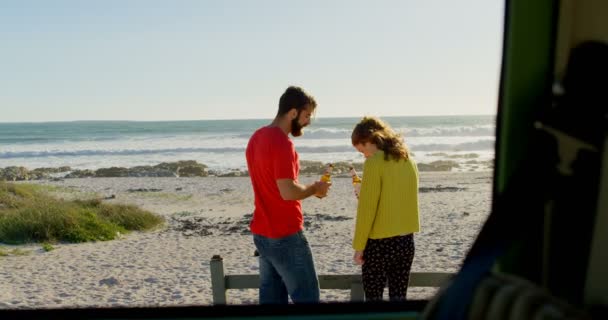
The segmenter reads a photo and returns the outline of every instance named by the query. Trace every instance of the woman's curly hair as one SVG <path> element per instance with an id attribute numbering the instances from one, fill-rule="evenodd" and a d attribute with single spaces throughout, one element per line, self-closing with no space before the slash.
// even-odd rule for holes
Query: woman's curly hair
<path id="1" fill-rule="evenodd" d="M 408 160 L 410 155 L 408 149 L 403 140 L 402 136 L 394 131 L 390 126 L 378 118 L 374 117 L 364 117 L 355 127 L 352 132 L 351 139 L 353 146 L 370 142 L 376 145 L 379 149 L 384 151 L 385 155 L 385 160 L 389 160 L 389 156 L 394 160 L 404 159 Z"/>

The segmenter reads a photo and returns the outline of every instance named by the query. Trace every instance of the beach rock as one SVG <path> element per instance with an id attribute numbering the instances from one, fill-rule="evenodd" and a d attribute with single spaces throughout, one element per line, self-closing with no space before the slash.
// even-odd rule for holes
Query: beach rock
<path id="1" fill-rule="evenodd" d="M 151 283 L 156 284 L 154 283 L 159 283 L 159 282 L 158 278 L 153 277 L 149 277 L 144 279 L 144 282 Z"/>
<path id="2" fill-rule="evenodd" d="M 45 167 L 41 168 L 37 168 L 33 170 L 29 170 L 24 167 L 10 166 L 12 167 L 0 168 L 0 180 L 13 181 L 36 180 L 45 179 L 49 179 L 54 178 L 53 175 L 64 172 L 68 172 L 72 169 L 69 167 L 47 168 Z"/>
<path id="3" fill-rule="evenodd" d="M 313 161 L 301 160 L 300 163 L 300 174 L 307 174 L 311 173 L 316 174 L 322 174 L 323 171 L 325 167 L 323 163 L 319 161 Z"/>
<path id="4" fill-rule="evenodd" d="M 168 171 L 173 172 L 178 176 L 184 177 L 193 176 L 207 176 L 208 174 L 207 170 L 208 168 L 207 166 L 198 162 L 194 160 L 181 160 L 183 161 L 171 162 L 170 163 L 164 162 L 159 164 L 153 167 L 159 169 L 163 169 Z"/>
<path id="5" fill-rule="evenodd" d="M 438 185 L 434 187 L 419 187 L 419 191 L 420 193 L 433 192 L 457 192 L 467 190 L 467 188 L 452 187 L 448 186 L 449 187 L 445 187 Z"/>
<path id="6" fill-rule="evenodd" d="M 448 157 L 448 154 L 444 152 L 438 152 L 434 153 L 430 153 L 426 154 L 427 156 L 440 157 Z"/>
<path id="7" fill-rule="evenodd" d="M 332 175 L 338 177 L 350 176 L 349 173 L 350 167 L 353 166 L 357 171 L 361 172 L 363 168 L 363 163 L 355 162 L 353 163 L 349 162 L 341 161 L 332 163 L 333 165 Z M 318 161 L 313 161 L 301 160 L 300 163 L 300 173 L 303 174 L 317 175 L 321 175 L 329 163 L 325 163 Z"/>
<path id="8" fill-rule="evenodd" d="M 66 178 L 82 178 L 95 177 L 96 175 L 95 171 L 87 169 L 83 170 L 74 170 L 65 176 L 63 177 Z"/>
<path id="9" fill-rule="evenodd" d="M 28 180 L 37 180 L 48 179 L 51 177 L 49 173 L 40 171 L 29 171 L 28 176 Z"/>
<path id="10" fill-rule="evenodd" d="M 195 165 L 189 165 L 181 167 L 178 168 L 177 175 L 180 177 L 204 177 L 208 176 L 207 167 L 201 164 L 197 164 Z"/>
<path id="11" fill-rule="evenodd" d="M 163 162 L 154 166 L 155 168 L 164 169 L 174 172 L 177 172 L 179 167 L 182 166 L 191 165 L 197 163 L 196 161 L 179 161 L 177 162 L 173 162 L 167 163 L 169 162 Z"/>
<path id="12" fill-rule="evenodd" d="M 95 171 L 95 176 L 98 177 L 129 177 L 128 172 L 129 172 L 127 168 L 119 167 L 112 167 L 108 168 L 101 168 Z"/>
<path id="13" fill-rule="evenodd" d="M 25 167 L 21 167 L 11 166 L 9 167 L 5 167 L 0 173 L 0 180 L 13 181 L 18 181 L 29 180 L 30 177 L 29 172 Z"/>
<path id="14" fill-rule="evenodd" d="M 110 286 L 108 287 L 114 286 L 119 284 L 119 282 L 116 278 L 112 277 L 104 279 L 103 279 L 99 281 L 99 285 L 105 285 Z"/>
<path id="15" fill-rule="evenodd" d="M 418 163 L 417 166 L 419 171 L 451 171 L 452 168 L 458 168 L 460 167 L 458 163 L 454 161 L 450 160 L 439 160 L 427 164 L 423 163 Z"/>
<path id="16" fill-rule="evenodd" d="M 332 174 L 337 177 L 350 177 L 350 172 L 349 174 L 350 168 L 351 166 L 355 168 L 355 170 L 361 172 L 363 169 L 363 163 L 355 163 L 340 161 L 342 162 L 337 162 L 333 163 L 334 167 Z"/>
<path id="17" fill-rule="evenodd" d="M 153 166 L 138 166 L 129 168 L 119 167 L 101 168 L 95 171 L 94 177 L 203 177 L 208 176 L 207 170 L 207 166 L 191 160 L 163 163 Z M 78 171 L 78 170 L 66 175 L 66 178 L 88 176 L 91 174 L 87 171 Z"/>
<path id="18" fill-rule="evenodd" d="M 53 168 L 49 167 L 45 167 L 37 168 L 33 170 L 29 171 L 30 180 L 34 180 L 47 179 L 52 178 L 54 174 L 55 175 L 59 173 L 68 172 L 72 170 L 69 166 L 64 166 L 60 167 Z"/>
<path id="19" fill-rule="evenodd" d="M 135 166 L 137 167 L 128 168 L 128 176 L 131 177 L 176 177 L 177 173 L 166 169 L 149 166 Z"/>
<path id="20" fill-rule="evenodd" d="M 306 215 L 317 220 L 326 221 L 343 221 L 350 220 L 354 219 L 351 217 L 339 215 L 321 214 L 307 215 L 309 214 Z"/>
<path id="21" fill-rule="evenodd" d="M 216 176 L 221 177 L 235 177 L 248 176 L 248 171 L 241 171 L 237 169 L 227 172 L 223 173 L 217 173 Z"/>
<path id="22" fill-rule="evenodd" d="M 162 189 L 154 188 L 139 188 L 135 189 L 131 188 L 126 190 L 128 191 L 126 192 L 158 192 L 162 191 Z"/>
<path id="23" fill-rule="evenodd" d="M 458 154 L 446 155 L 447 158 L 453 158 L 451 159 L 458 158 L 462 158 L 467 159 L 478 158 L 479 156 L 478 154 L 474 153 L 468 153 L 466 154 Z"/>
<path id="24" fill-rule="evenodd" d="M 137 167 L 127 168 L 120 167 L 102 168 L 98 169 L 95 173 L 95 177 L 175 177 L 179 176 L 178 171 L 181 168 L 176 167 L 175 171 L 167 167 L 149 166 L 135 166 Z"/>

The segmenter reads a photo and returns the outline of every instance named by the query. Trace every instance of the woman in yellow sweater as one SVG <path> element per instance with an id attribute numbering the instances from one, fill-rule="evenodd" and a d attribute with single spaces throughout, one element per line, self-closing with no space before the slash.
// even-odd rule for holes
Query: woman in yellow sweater
<path id="1" fill-rule="evenodd" d="M 351 137 L 353 146 L 366 157 L 363 169 L 363 179 L 359 197 L 355 230 L 353 243 L 355 263 L 362 265 L 362 278 L 366 301 L 382 300 L 384 287 L 388 280 L 390 301 L 405 301 L 411 267 L 414 255 L 414 242 L 413 233 L 420 230 L 418 206 L 418 172 L 417 167 L 400 135 L 396 133 L 383 121 L 374 117 L 365 117 L 355 126 Z"/>

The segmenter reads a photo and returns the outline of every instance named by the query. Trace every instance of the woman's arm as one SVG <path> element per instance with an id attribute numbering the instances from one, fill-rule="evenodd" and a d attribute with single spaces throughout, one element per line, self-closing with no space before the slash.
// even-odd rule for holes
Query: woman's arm
<path id="1" fill-rule="evenodd" d="M 364 250 L 369 235 L 374 222 L 382 189 L 381 176 L 383 158 L 381 155 L 369 158 L 364 162 L 363 180 L 358 203 L 357 214 L 353 244 L 354 250 L 359 251 Z"/>

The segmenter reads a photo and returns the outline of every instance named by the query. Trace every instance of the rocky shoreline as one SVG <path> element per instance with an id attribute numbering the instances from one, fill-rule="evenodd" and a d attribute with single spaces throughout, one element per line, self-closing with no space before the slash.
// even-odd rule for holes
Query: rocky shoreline
<path id="1" fill-rule="evenodd" d="M 165 162 L 152 166 L 118 167 L 100 168 L 96 170 L 84 169 L 74 169 L 68 166 L 38 168 L 31 170 L 21 166 L 11 166 L 0 169 L 0 180 L 13 181 L 44 180 L 51 180 L 77 178 L 101 178 L 124 177 L 206 177 L 210 176 L 217 177 L 235 177 L 248 176 L 248 170 L 234 169 L 222 172 L 210 169 L 206 165 L 193 160 L 185 160 L 174 162 Z M 439 160 L 429 163 L 418 163 L 418 171 L 450 171 L 461 166 L 455 161 L 449 160 Z M 301 168 L 299 173 L 308 176 L 322 173 L 327 164 L 319 161 L 308 161 L 304 160 L 300 162 Z M 357 171 L 362 172 L 363 162 L 335 162 L 333 172 L 335 176 L 348 176 L 350 166 L 354 166 Z M 470 160 L 466 164 L 476 167 L 492 168 L 493 160 L 484 161 Z"/>

